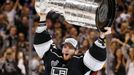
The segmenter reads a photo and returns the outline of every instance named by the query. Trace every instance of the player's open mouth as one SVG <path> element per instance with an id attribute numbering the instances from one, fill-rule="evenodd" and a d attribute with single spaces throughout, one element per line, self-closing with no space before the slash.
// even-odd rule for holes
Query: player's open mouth
<path id="1" fill-rule="evenodd" d="M 65 54 L 67 56 L 70 54 Z"/>
<path id="2" fill-rule="evenodd" d="M 64 56 L 68 56 L 69 54 L 68 53 L 64 53 Z"/>

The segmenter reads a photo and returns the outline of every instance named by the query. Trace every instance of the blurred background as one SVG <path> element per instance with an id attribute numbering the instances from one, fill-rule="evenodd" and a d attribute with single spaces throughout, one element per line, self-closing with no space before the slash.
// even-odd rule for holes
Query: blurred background
<path id="1" fill-rule="evenodd" d="M 0 0 L 0 75 L 43 75 L 45 68 L 42 61 L 37 55 L 35 51 L 32 46 L 32 42 L 34 34 L 35 29 L 38 25 L 38 22 L 39 18 L 34 8 L 34 0 Z M 116 9 L 117 11 L 115 20 L 112 26 L 112 34 L 108 37 L 110 37 L 109 41 L 106 43 L 110 46 L 107 47 L 108 55 L 107 63 L 102 70 L 94 73 L 93 75 L 134 75 L 134 0 L 115 0 L 117 1 L 117 5 Z M 63 25 L 59 24 L 54 26 L 48 30 L 51 34 L 55 44 L 56 44 L 57 48 L 61 48 L 61 44 L 66 37 L 72 37 L 78 40 L 79 42 L 79 50 L 77 50 L 76 55 L 80 55 L 85 53 L 85 51 L 90 47 L 88 46 L 92 46 L 93 42 L 98 38 L 98 34 L 97 30 L 90 29 L 88 28 L 80 27 L 72 25 Z"/>

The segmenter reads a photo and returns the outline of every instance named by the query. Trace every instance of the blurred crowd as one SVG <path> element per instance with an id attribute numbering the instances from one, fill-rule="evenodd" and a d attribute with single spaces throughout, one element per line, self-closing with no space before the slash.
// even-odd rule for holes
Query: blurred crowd
<path id="1" fill-rule="evenodd" d="M 31 57 L 30 59 L 29 37 L 29 26 L 32 19 L 33 22 L 32 29 L 31 33 L 33 37 L 35 29 L 38 25 L 38 16 L 34 8 L 34 0 L 0 0 L 0 75 L 27 75 L 29 74 L 29 70 L 31 71 L 31 75 L 43 75 L 45 68 L 42 61 L 37 55 L 33 48 Z M 116 11 L 117 9 L 115 21 L 112 26 L 112 33 L 109 37 L 108 42 L 107 42 L 109 45 L 107 49 L 108 53 L 107 63 L 102 70 L 94 74 L 103 75 L 133 75 L 134 73 L 134 0 L 116 0 L 117 2 L 117 6 Z M 62 46 L 61 45 L 64 39 L 68 37 L 72 37 L 78 40 L 79 42 L 79 48 L 76 52 L 76 55 L 79 55 L 84 54 L 89 47 L 92 46 L 93 42 L 97 39 L 99 34 L 97 30 L 86 28 L 68 24 L 63 25 L 61 24 L 57 24 L 49 28 L 49 26 L 48 25 L 49 30 L 48 30 L 51 34 L 55 44 L 56 44 L 57 48 L 61 48 Z"/>

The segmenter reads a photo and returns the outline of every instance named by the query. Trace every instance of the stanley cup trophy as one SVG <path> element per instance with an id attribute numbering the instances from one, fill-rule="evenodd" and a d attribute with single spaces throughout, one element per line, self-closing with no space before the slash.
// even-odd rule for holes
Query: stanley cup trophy
<path id="1" fill-rule="evenodd" d="M 37 12 L 41 12 L 46 14 L 50 11 L 52 10 L 53 11 L 57 12 L 61 14 L 65 17 L 66 21 L 71 24 L 80 26 L 85 27 L 96 29 L 97 29 L 102 32 L 106 32 L 105 31 L 104 27 L 109 27 L 111 26 L 115 16 L 115 9 L 116 3 L 115 5 L 115 0 L 36 0 L 35 3 L 35 7 Z"/>

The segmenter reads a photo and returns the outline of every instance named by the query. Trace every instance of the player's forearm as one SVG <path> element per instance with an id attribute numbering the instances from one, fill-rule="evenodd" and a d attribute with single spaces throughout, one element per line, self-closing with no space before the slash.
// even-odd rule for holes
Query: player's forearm
<path id="1" fill-rule="evenodd" d="M 106 46 L 104 40 L 105 39 L 99 38 L 94 42 L 94 43 L 92 47 L 90 48 L 90 52 L 89 53 L 97 60 L 101 61 L 105 61 L 106 59 Z"/>
<path id="2" fill-rule="evenodd" d="M 40 24 L 36 29 L 34 40 L 34 44 L 41 44 L 46 42 L 50 40 L 51 40 L 51 36 L 50 35 L 46 29 L 47 29 L 47 25 L 46 27 L 45 22 L 41 22 L 38 24 Z"/>
<path id="3" fill-rule="evenodd" d="M 91 47 L 89 52 L 96 60 L 101 61 L 105 61 L 106 59 L 106 46 L 105 39 L 106 41 L 105 37 L 107 37 L 102 33 L 101 32 L 99 38 L 95 41 L 92 47 Z"/>
<path id="4" fill-rule="evenodd" d="M 50 35 L 46 29 L 47 29 L 47 25 L 46 27 L 45 22 L 41 22 L 38 24 L 40 24 L 36 29 L 35 35 L 34 38 L 34 47 L 36 51 L 40 58 L 42 58 L 45 53 L 49 50 L 51 45 L 53 42 Z"/>
<path id="5" fill-rule="evenodd" d="M 106 47 L 103 39 L 98 38 L 98 41 L 97 39 L 91 48 L 90 46 L 90 49 L 86 52 L 84 56 L 84 60 L 83 60 L 85 65 L 90 69 L 93 71 L 96 71 L 102 69 L 102 68 L 106 61 Z"/>

